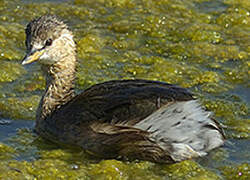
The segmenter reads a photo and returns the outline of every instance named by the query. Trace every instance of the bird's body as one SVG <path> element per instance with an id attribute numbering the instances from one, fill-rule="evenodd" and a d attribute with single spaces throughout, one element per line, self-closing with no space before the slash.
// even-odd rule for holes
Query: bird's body
<path id="1" fill-rule="evenodd" d="M 215 121 L 211 119 L 211 113 L 202 109 L 200 105 L 186 89 L 162 82 L 145 80 L 118 80 L 110 81 L 95 85 L 89 88 L 80 94 L 75 95 L 74 90 L 74 84 L 76 60 L 75 55 L 75 46 L 72 34 L 64 23 L 53 16 L 42 16 L 29 23 L 26 29 L 26 44 L 28 52 L 22 64 L 27 64 L 37 60 L 42 64 L 42 68 L 46 75 L 46 91 L 41 100 L 37 113 L 35 130 L 38 134 L 47 139 L 65 144 L 81 147 L 98 155 L 108 158 L 113 158 L 124 157 L 130 159 L 138 159 L 166 163 L 170 163 L 204 155 L 209 151 L 223 144 L 224 140 L 221 130 Z"/>

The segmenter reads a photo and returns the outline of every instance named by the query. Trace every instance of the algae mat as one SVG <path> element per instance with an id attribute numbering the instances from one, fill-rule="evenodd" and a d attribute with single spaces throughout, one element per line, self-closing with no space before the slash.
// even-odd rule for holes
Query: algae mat
<path id="1" fill-rule="evenodd" d="M 44 1 L 16 0 L 12 1 L 0 0 L 0 145 L 0 179 L 167 179 L 250 179 L 250 133 L 249 104 L 250 98 L 249 85 L 250 21 L 250 2 L 246 0 L 192 0 L 188 1 L 174 0 L 106 0 Z M 213 112 L 215 117 L 223 126 L 228 140 L 224 147 L 214 150 L 206 157 L 195 160 L 190 160 L 171 165 L 164 165 L 141 161 L 126 162 L 122 161 L 96 159 L 80 150 L 63 148 L 39 138 L 32 132 L 35 116 L 35 111 L 42 93 L 45 87 L 45 81 L 37 64 L 22 67 L 20 63 L 25 53 L 24 41 L 25 37 L 24 28 L 31 19 L 48 13 L 55 14 L 66 22 L 73 30 L 77 44 L 78 59 L 77 88 L 80 91 L 96 83 L 114 79 L 140 78 L 163 81 L 180 85 L 188 88 L 198 96 L 206 108 Z"/>

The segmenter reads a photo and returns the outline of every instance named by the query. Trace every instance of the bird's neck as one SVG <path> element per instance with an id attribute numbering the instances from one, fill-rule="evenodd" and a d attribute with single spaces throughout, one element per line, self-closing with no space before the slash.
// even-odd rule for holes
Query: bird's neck
<path id="1" fill-rule="evenodd" d="M 46 89 L 45 93 L 41 99 L 39 107 L 37 111 L 37 118 L 36 116 L 37 121 L 41 121 L 49 117 L 54 111 L 62 106 L 72 99 L 74 96 L 74 84 L 76 68 L 76 59 L 74 54 L 71 56 L 67 56 L 62 59 L 57 63 L 52 66 L 42 66 L 43 71 L 46 73 Z"/>

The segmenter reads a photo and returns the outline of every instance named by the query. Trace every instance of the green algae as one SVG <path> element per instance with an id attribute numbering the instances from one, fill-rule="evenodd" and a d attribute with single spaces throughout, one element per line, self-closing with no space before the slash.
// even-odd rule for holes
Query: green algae
<path id="1" fill-rule="evenodd" d="M 23 49 L 24 51 L 23 43 L 20 42 L 24 40 L 24 34 L 23 26 L 19 24 L 15 23 L 11 23 L 11 24 L 5 22 L 0 24 L 0 60 L 3 59 L 13 60 L 16 59 L 21 59 L 23 55 Z"/>
<path id="2" fill-rule="evenodd" d="M 249 179 L 250 175 L 250 168 L 249 164 L 243 163 L 244 164 L 240 164 L 235 166 L 228 166 L 223 168 L 222 172 L 225 178 L 231 180 L 236 179 L 245 180 Z"/>
<path id="3" fill-rule="evenodd" d="M 175 164 L 173 165 L 167 166 L 163 168 L 163 172 L 165 172 L 170 179 L 194 179 L 192 180 L 199 179 L 209 179 L 213 180 L 218 179 L 222 179 L 214 173 L 201 167 L 196 163 L 192 161 L 183 161 L 185 162 Z"/>
<path id="4" fill-rule="evenodd" d="M 34 162 L 20 161 L 18 161 L 0 162 L 1 165 L 0 170 L 0 178 L 3 179 L 57 179 L 75 179 L 76 177 L 79 179 L 88 179 L 85 171 L 84 168 L 80 168 L 76 170 L 69 164 L 66 162 L 58 160 L 52 159 L 50 160 L 38 160 Z"/>
<path id="5" fill-rule="evenodd" d="M 195 163 L 191 161 L 168 166 L 156 166 L 152 163 L 124 163 L 119 161 L 113 160 L 104 160 L 99 163 L 86 166 L 83 164 L 72 164 L 68 162 L 62 160 L 56 159 L 42 159 L 33 162 L 21 161 L 17 161 L 1 162 L 0 172 L 5 172 L 5 174 L 0 175 L 0 178 L 6 178 L 6 177 L 18 179 L 18 178 L 39 179 L 79 179 L 118 179 L 122 180 L 131 179 L 144 179 L 148 180 L 153 179 L 164 179 L 168 178 L 175 179 L 221 179 L 212 172 L 206 170 Z M 162 174 L 166 174 L 164 178 L 162 178 Z M 148 171 L 151 170 L 151 173 Z"/>
<path id="6" fill-rule="evenodd" d="M 87 34 L 89 35 L 85 35 L 82 39 L 79 40 L 78 44 L 79 44 L 77 48 L 79 49 L 76 49 L 80 52 L 79 56 L 82 57 L 84 57 L 84 54 L 87 53 L 99 53 L 101 48 L 103 48 L 103 47 L 105 43 L 105 41 L 99 36 L 92 34 Z"/>
<path id="7" fill-rule="evenodd" d="M 28 92 L 41 91 L 45 90 L 45 78 L 41 72 L 33 72 L 32 71 L 31 76 L 27 77 L 24 82 L 22 80 L 16 84 L 15 83 L 15 87 L 13 87 L 13 90 L 20 93 L 21 92 Z"/>
<path id="8" fill-rule="evenodd" d="M 1 115 L 4 117 L 8 117 L 14 119 L 34 119 L 35 117 L 35 112 L 39 102 L 40 98 L 40 97 L 36 95 L 32 95 L 34 96 L 24 98 L 16 97 L 1 98 L 0 101 L 0 105 Z"/>
<path id="9" fill-rule="evenodd" d="M 202 7 L 203 3 L 212 3 L 208 0 L 179 1 L 175 0 L 161 0 L 157 1 L 149 0 L 114 0 L 110 1 L 104 0 L 88 1 L 76 0 L 71 3 L 45 2 L 33 2 L 27 1 L 22 4 L 18 1 L 10 1 L 2 0 L 0 4 L 0 9 L 3 13 L 0 17 L 0 60 L 1 65 L 0 76 L 0 108 L 1 116 L 14 119 L 35 119 L 35 110 L 45 86 L 45 80 L 37 66 L 33 65 L 25 67 L 28 73 L 19 64 L 25 53 L 24 42 L 24 26 L 33 18 L 47 13 L 56 14 L 67 22 L 75 34 L 79 64 L 76 83 L 79 90 L 84 89 L 96 83 L 112 79 L 144 78 L 154 80 L 159 80 L 191 88 L 194 93 L 200 97 L 206 108 L 214 112 L 216 118 L 225 128 L 227 138 L 249 140 L 249 104 L 240 93 L 236 94 L 231 92 L 236 88 L 249 89 L 249 7 L 249 1 L 241 0 L 219 1 L 224 10 L 219 12 L 219 7 L 202 12 L 196 6 Z M 246 179 L 249 175 L 249 163 L 229 165 L 222 165 L 214 172 L 193 161 L 186 161 L 172 165 L 158 165 L 147 162 L 125 162 L 114 160 L 103 160 L 99 162 L 92 162 L 90 157 L 84 153 L 76 152 L 63 149 L 59 149 L 44 140 L 38 139 L 28 130 L 20 129 L 16 136 L 10 139 L 10 146 L 0 144 L 0 159 L 0 179 L 133 179 L 220 179 L 221 177 L 229 179 Z M 224 148 L 222 153 L 215 153 L 214 162 L 223 161 L 230 161 Z M 22 160 L 22 161 L 15 160 L 16 156 L 25 157 L 32 156 L 31 161 Z"/>
<path id="10" fill-rule="evenodd" d="M 0 143 L 0 160 L 4 160 L 13 158 L 15 151 L 13 148 L 4 144 Z"/>
<path id="11" fill-rule="evenodd" d="M 104 160 L 97 164 L 92 164 L 89 168 L 89 172 L 88 172 L 90 176 L 91 177 L 95 179 L 121 179 L 119 180 L 133 179 L 137 180 L 138 179 L 147 179 L 145 180 L 154 179 L 161 179 L 159 175 L 145 172 L 153 166 L 152 163 L 123 163 L 119 161 L 115 160 Z"/>
<path id="12" fill-rule="evenodd" d="M 3 61 L 1 62 L 0 77 L 0 83 L 5 82 L 11 82 L 15 80 L 20 77 L 20 76 L 24 74 L 25 70 L 24 69 L 20 64 L 14 63 Z"/>

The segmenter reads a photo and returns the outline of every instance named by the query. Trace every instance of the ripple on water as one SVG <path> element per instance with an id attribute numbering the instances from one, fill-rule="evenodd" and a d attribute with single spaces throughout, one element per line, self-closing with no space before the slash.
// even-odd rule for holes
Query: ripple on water
<path id="1" fill-rule="evenodd" d="M 32 128 L 34 123 L 33 121 L 27 120 L 14 120 L 0 119 L 0 142 L 5 142 L 9 137 L 17 135 L 16 134 L 18 129 L 21 128 Z"/>

